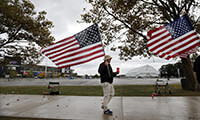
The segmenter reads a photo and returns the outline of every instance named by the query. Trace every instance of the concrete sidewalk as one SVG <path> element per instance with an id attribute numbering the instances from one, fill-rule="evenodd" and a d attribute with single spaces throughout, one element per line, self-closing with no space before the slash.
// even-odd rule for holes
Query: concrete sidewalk
<path id="1" fill-rule="evenodd" d="M 114 97 L 109 105 L 111 110 L 113 111 L 113 116 L 108 115 L 104 115 L 101 108 L 101 103 L 102 97 L 75 96 L 65 96 L 31 95 L 6 95 L 0 94 L 0 116 L 24 117 L 39 118 L 64 119 L 73 119 L 96 120 L 154 120 L 200 120 L 200 97 L 154 97 L 154 100 L 150 97 Z"/>

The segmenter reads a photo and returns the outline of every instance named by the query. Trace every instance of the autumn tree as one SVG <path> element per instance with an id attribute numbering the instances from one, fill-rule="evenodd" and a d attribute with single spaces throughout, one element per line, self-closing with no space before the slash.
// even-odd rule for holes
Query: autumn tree
<path id="1" fill-rule="evenodd" d="M 197 32 L 200 32 L 200 24 L 196 20 L 200 12 L 200 0 L 85 0 L 92 5 L 92 8 L 88 10 L 84 7 L 84 13 L 80 16 L 82 16 L 82 20 L 78 22 L 94 23 L 98 23 L 100 27 L 100 32 L 101 32 L 104 45 L 108 45 L 112 43 L 117 40 L 118 44 L 112 46 L 111 50 L 119 49 L 120 53 L 119 52 L 120 59 L 128 60 L 135 56 L 151 57 L 153 55 L 149 51 L 147 47 L 147 39 L 146 34 L 148 31 L 161 26 L 170 22 L 178 18 L 185 13 L 187 13 L 191 20 L 191 21 L 195 28 Z M 195 86 L 196 82 L 192 71 L 192 67 L 190 57 L 181 59 L 184 66 L 185 71 L 185 75 L 187 79 L 187 90 L 195 90 Z"/>
<path id="2" fill-rule="evenodd" d="M 48 20 L 45 17 L 46 13 L 47 12 L 43 11 L 37 13 L 34 9 L 35 9 L 34 5 L 28 0 L 1 0 L 0 3 L 0 53 L 14 57 L 20 57 L 22 61 L 22 63 L 30 64 L 35 63 L 37 63 L 38 57 L 41 55 L 39 51 L 38 45 L 41 46 L 45 46 L 51 44 L 54 39 L 55 38 L 51 36 L 50 28 L 54 27 L 53 26 L 52 22 Z"/>

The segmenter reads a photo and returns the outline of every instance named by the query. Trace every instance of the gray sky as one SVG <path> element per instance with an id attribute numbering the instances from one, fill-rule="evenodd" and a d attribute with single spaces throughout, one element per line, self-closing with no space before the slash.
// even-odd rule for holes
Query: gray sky
<path id="1" fill-rule="evenodd" d="M 52 21 L 55 27 L 51 30 L 53 36 L 55 37 L 56 41 L 58 41 L 71 36 L 77 33 L 91 25 L 93 23 L 89 24 L 81 23 L 77 23 L 77 20 L 81 20 L 81 19 L 80 15 L 84 12 L 82 12 L 83 8 L 90 8 L 91 6 L 83 0 L 30 0 L 35 6 L 36 11 L 38 12 L 44 10 L 47 12 L 46 18 L 51 21 Z M 123 61 L 119 60 L 118 52 L 116 52 L 110 51 L 109 47 L 105 47 L 105 52 L 113 57 L 111 64 L 113 68 L 114 72 L 118 66 L 120 69 L 120 74 L 124 74 L 128 72 L 130 70 L 134 68 L 149 64 L 158 70 L 162 65 L 170 63 L 174 63 L 177 61 L 173 60 L 166 60 L 156 57 L 150 58 L 152 59 L 144 58 L 140 59 L 139 57 L 135 57 L 131 60 L 127 61 Z M 84 75 L 86 74 L 93 75 L 99 73 L 97 72 L 99 64 L 103 61 L 103 57 L 100 58 L 96 59 L 87 63 L 71 67 L 73 69 L 80 75 Z M 51 66 L 54 66 L 52 65 L 54 64 L 49 61 L 46 63 Z M 41 64 L 45 64 L 44 60 Z"/>

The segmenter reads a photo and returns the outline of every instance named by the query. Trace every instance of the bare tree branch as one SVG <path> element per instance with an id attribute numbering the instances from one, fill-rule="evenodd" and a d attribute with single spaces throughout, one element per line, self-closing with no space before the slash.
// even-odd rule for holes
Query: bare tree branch
<path id="1" fill-rule="evenodd" d="M 165 1 L 159 0 L 162 5 L 162 6 L 164 9 L 165 10 L 170 13 L 168 15 L 172 17 L 170 18 L 175 18 L 173 11 L 170 10 L 170 6 L 168 5 L 166 4 L 168 3 L 163 2 Z M 164 11 L 163 10 L 163 12 L 164 12 Z"/>
<path id="2" fill-rule="evenodd" d="M 156 4 L 149 2 L 148 2 L 145 0 L 141 0 L 141 1 L 150 5 L 157 6 Z"/>
<path id="3" fill-rule="evenodd" d="M 122 21 L 122 20 L 115 16 L 111 13 L 109 12 L 105 6 L 103 6 L 103 7 L 107 13 L 113 17 L 115 19 L 121 22 L 125 27 L 129 28 L 132 32 L 136 33 L 145 39 L 147 39 L 147 37 L 141 33 L 140 33 L 133 29 L 127 24 L 125 23 L 127 22 Z"/>
<path id="4" fill-rule="evenodd" d="M 185 0 L 185 5 L 184 3 L 182 7 L 180 7 L 180 11 L 181 11 L 185 8 L 186 8 L 187 3 L 186 5 L 187 1 L 187 0 Z"/>
<path id="5" fill-rule="evenodd" d="M 169 21 L 170 23 L 171 21 L 171 19 L 167 16 L 169 15 L 165 15 L 166 13 L 165 12 L 167 11 L 163 11 L 164 9 L 162 5 L 161 7 L 157 2 L 157 0 L 155 1 L 156 0 L 152 0 L 154 3 L 158 8 L 158 10 L 159 8 L 161 12 L 162 11 L 163 15 L 163 17 Z M 163 8 L 163 9 L 162 9 L 162 8 Z"/>
<path id="6" fill-rule="evenodd" d="M 186 10 L 187 14 L 191 6 L 194 1 L 195 0 L 189 0 L 189 3 L 187 8 L 185 8 L 185 12 Z"/>
<path id="7" fill-rule="evenodd" d="M 179 17 L 179 8 L 173 0 L 169 0 L 169 2 L 168 0 L 169 4 L 171 7 L 172 8 L 174 17 L 177 18 Z"/>
<path id="8" fill-rule="evenodd" d="M 16 34 L 21 30 L 22 26 L 20 25 L 16 31 L 15 32 L 15 33 L 10 36 L 6 42 L 0 45 L 0 47 L 1 49 L 4 45 L 14 42 Z"/>

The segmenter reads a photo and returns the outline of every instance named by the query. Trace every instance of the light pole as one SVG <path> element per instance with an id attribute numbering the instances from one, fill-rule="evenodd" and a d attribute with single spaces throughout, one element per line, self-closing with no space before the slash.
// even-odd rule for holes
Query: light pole
<path id="1" fill-rule="evenodd" d="M 180 78 L 180 69 L 177 69 L 178 74 L 178 78 Z"/>

